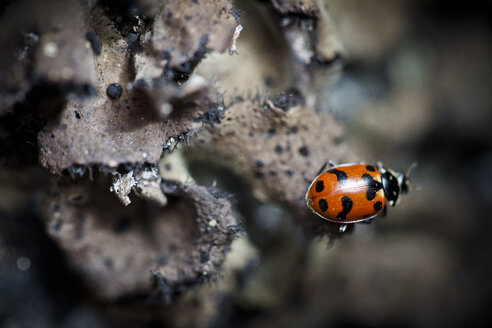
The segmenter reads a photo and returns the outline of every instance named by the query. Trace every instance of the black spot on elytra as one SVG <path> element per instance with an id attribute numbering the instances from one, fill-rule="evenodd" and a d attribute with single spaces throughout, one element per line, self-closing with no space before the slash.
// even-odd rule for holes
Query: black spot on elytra
<path id="1" fill-rule="evenodd" d="M 364 218 L 368 218 L 372 215 L 366 214 L 368 215 L 364 215 L 363 218 L 366 219 Z"/>
<path id="2" fill-rule="evenodd" d="M 316 182 L 315 189 L 317 193 L 318 191 L 318 193 L 324 190 L 324 185 L 323 180 L 320 180 Z"/>
<path id="3" fill-rule="evenodd" d="M 264 167 L 264 163 L 262 161 L 258 160 L 257 162 L 256 160 L 256 167 L 258 168 L 262 168 Z"/>
<path id="4" fill-rule="evenodd" d="M 352 200 L 347 196 L 346 195 L 341 198 L 342 206 L 343 210 L 339 213 L 336 215 L 337 220 L 344 220 L 346 219 L 346 215 L 349 213 L 352 208 L 353 204 Z"/>
<path id="5" fill-rule="evenodd" d="M 374 166 L 370 165 L 366 165 L 366 168 L 368 171 L 375 172 L 375 170 Z"/>
<path id="6" fill-rule="evenodd" d="M 282 147 L 280 145 L 276 145 L 274 149 L 274 150 L 277 154 L 281 154 L 283 151 Z"/>
<path id="7" fill-rule="evenodd" d="M 376 211 L 380 211 L 382 208 L 382 203 L 383 202 L 379 201 L 375 203 L 374 206 L 374 210 Z"/>
<path id="8" fill-rule="evenodd" d="M 340 170 L 336 169 L 331 169 L 326 172 L 328 173 L 335 174 L 337 178 L 337 182 L 340 183 L 344 183 L 347 179 L 347 177 L 346 173 Z"/>
<path id="9" fill-rule="evenodd" d="M 377 191 L 381 189 L 384 186 L 379 182 L 375 180 L 374 180 L 372 176 L 366 173 L 362 175 L 362 177 L 366 183 L 366 188 L 367 188 L 366 192 L 366 196 L 367 200 L 373 200 L 376 196 Z"/>
<path id="10" fill-rule="evenodd" d="M 319 200 L 318 203 L 320 210 L 324 212 L 328 210 L 328 204 L 326 200 L 326 199 L 323 198 Z"/>

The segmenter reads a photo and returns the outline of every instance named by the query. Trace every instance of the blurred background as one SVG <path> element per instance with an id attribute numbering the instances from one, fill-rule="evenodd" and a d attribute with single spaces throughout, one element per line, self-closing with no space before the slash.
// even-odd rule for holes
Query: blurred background
<path id="1" fill-rule="evenodd" d="M 234 243 L 225 265 L 224 278 L 229 287 L 224 292 L 217 282 L 192 293 L 210 293 L 210 297 L 200 297 L 201 302 L 210 302 L 215 310 L 192 312 L 188 303 L 178 308 L 157 307 L 137 309 L 123 301 L 107 304 L 96 299 L 67 265 L 63 254 L 45 233 L 38 210 L 43 198 L 43 190 L 29 190 L 31 184 L 41 184 L 47 180 L 47 172 L 38 167 L 38 181 L 23 180 L 21 172 L 16 176 L 16 188 L 11 188 L 11 170 L 0 169 L 0 255 L 0 327 L 159 327 L 163 326 L 252 327 L 282 326 L 291 327 L 400 327 L 473 326 L 485 322 L 491 305 L 492 227 L 492 3 L 488 1 L 447 2 L 439 1 L 325 0 L 326 5 L 345 52 L 343 63 L 333 74 L 320 78 L 315 110 L 330 113 L 345 126 L 349 141 L 360 150 L 361 162 L 381 161 L 388 167 L 405 172 L 412 162 L 418 163 L 411 176 L 414 187 L 385 218 L 377 218 L 370 224 L 357 224 L 351 232 L 332 242 L 326 237 L 306 238 L 287 211 L 277 204 L 264 203 L 240 196 L 244 192 L 234 178 L 207 166 L 190 164 L 192 175 L 198 183 L 210 186 L 215 179 L 218 188 L 235 195 L 235 216 L 244 220 L 245 234 Z M 221 77 L 229 72 L 209 72 L 199 65 L 196 70 L 215 80 L 227 97 L 236 93 L 283 89 L 282 80 L 268 79 L 270 67 L 259 57 L 253 57 L 263 30 L 271 28 L 265 15 L 266 1 L 235 1 L 244 29 L 238 43 L 239 56 L 209 55 L 204 61 L 233 61 L 232 66 L 251 61 L 261 74 L 241 75 L 242 83 L 228 85 Z M 127 322 L 125 318 L 131 311 L 140 312 Z M 189 318 L 190 314 L 203 316 L 203 320 Z"/>

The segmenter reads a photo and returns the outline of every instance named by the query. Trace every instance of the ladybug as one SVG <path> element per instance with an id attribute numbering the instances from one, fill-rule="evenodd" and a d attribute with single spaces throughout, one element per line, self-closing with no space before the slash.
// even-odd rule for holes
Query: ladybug
<path id="1" fill-rule="evenodd" d="M 414 164 L 410 167 L 406 175 L 386 168 L 379 161 L 375 166 L 363 163 L 350 163 L 336 166 L 329 161 L 320 171 L 309 187 L 305 197 L 307 206 L 316 214 L 329 221 L 346 224 L 370 220 L 381 213 L 385 213 L 387 204 L 394 207 L 399 199 L 400 194 L 407 194 L 409 187 L 408 175 Z"/>

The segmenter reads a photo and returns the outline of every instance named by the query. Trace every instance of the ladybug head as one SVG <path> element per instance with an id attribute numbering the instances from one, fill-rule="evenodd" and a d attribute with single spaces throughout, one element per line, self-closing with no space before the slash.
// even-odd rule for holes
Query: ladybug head
<path id="1" fill-rule="evenodd" d="M 409 178 L 411 172 L 416 166 L 417 168 L 417 162 L 413 162 L 409 167 L 407 170 L 406 174 L 400 173 L 398 175 L 398 182 L 400 186 L 402 195 L 403 194 L 407 194 L 410 189 L 414 189 L 416 188 L 412 188 L 411 180 Z"/>
<path id="2" fill-rule="evenodd" d="M 401 194 L 405 194 L 408 193 L 409 186 L 410 184 L 410 180 L 407 175 L 406 175 L 402 173 L 398 173 L 398 177 L 397 177 L 400 188 Z"/>
<path id="3" fill-rule="evenodd" d="M 399 195 L 408 193 L 408 192 L 411 187 L 409 176 L 410 172 L 416 166 L 416 162 L 412 164 L 407 171 L 407 174 L 400 173 L 384 167 L 383 168 L 382 163 L 378 162 L 377 165 L 379 171 L 381 175 L 383 188 L 386 198 L 391 206 L 395 206 L 399 199 Z"/>

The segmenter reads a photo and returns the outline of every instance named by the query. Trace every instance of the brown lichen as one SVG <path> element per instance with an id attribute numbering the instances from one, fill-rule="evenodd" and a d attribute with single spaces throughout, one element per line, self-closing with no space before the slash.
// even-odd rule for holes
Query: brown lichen
<path id="1" fill-rule="evenodd" d="M 341 60 L 346 56 L 345 52 L 329 13 L 322 2 L 291 0 L 285 1 L 271 0 L 272 5 L 278 16 L 278 24 L 280 29 L 293 57 L 292 64 L 292 85 L 299 89 L 306 98 L 309 105 L 313 106 L 321 83 L 329 77 L 333 77 L 333 71 L 339 68 Z"/>
<path id="2" fill-rule="evenodd" d="M 153 207 L 144 201 L 136 198 L 128 207 L 121 206 L 108 190 L 107 180 L 102 178 L 93 183 L 55 179 L 50 188 L 43 210 L 43 215 L 48 233 L 68 256 L 68 261 L 82 276 L 86 282 L 99 297 L 108 300 L 153 293 L 156 287 L 160 294 L 165 283 L 166 301 L 170 299 L 183 288 L 206 281 L 216 275 L 223 261 L 232 237 L 228 227 L 236 225 L 228 201 L 214 196 L 204 187 L 175 185 L 173 200 L 165 207 Z"/>
<path id="3" fill-rule="evenodd" d="M 0 64 L 0 115 L 8 112 L 15 103 L 22 101 L 34 85 L 41 84 L 54 87 L 63 93 L 76 93 L 82 95 L 90 94 L 96 79 L 93 56 L 90 45 L 86 38 L 89 9 L 76 1 L 51 0 L 42 2 L 27 0 L 14 3 L 4 11 L 0 23 L 0 46 L 2 50 Z M 23 28 L 19 28 L 19 22 L 23 23 Z"/>
<path id="4" fill-rule="evenodd" d="M 160 69 L 160 75 L 156 75 L 159 65 L 155 64 L 158 54 L 152 53 L 154 57 L 145 52 L 135 57 L 129 43 L 105 14 L 99 6 L 93 10 L 92 25 L 101 42 L 101 52 L 95 59 L 97 97 L 85 100 L 71 99 L 62 109 L 57 120 L 50 120 L 38 135 L 41 164 L 57 174 L 74 165 L 86 165 L 99 164 L 110 167 L 115 167 L 124 163 L 157 163 L 166 144 L 172 138 L 177 139 L 182 135 L 194 130 L 193 122 L 209 110 L 217 99 L 217 94 L 203 78 L 195 77 L 182 85 L 168 76 L 166 70 Z M 118 98 L 110 97 L 105 90 L 114 83 L 118 83 L 124 92 Z M 177 30 L 168 30 L 163 27 L 154 27 L 153 33 L 160 33 L 160 41 L 165 36 L 161 33 L 168 33 L 167 39 Z M 190 49 L 197 50 L 201 47 L 193 42 L 194 33 L 188 33 L 185 38 L 181 37 L 184 43 L 189 37 Z M 172 66 L 172 62 L 161 59 L 160 64 Z M 179 63 L 193 58 L 180 56 Z M 210 48 L 223 50 L 223 46 Z M 223 39 L 214 37 L 214 40 Z M 166 9 L 172 8 L 171 4 Z"/>
<path id="5" fill-rule="evenodd" d="M 236 25 L 232 4 L 230 0 L 225 0 L 202 2 L 190 0 L 174 0 L 161 5 L 161 10 L 154 23 L 153 32 L 150 38 L 150 42 L 154 51 L 165 54 L 169 61 L 169 67 L 189 71 L 188 66 L 192 65 L 194 60 L 201 59 L 205 49 L 223 52 L 231 46 Z"/>

